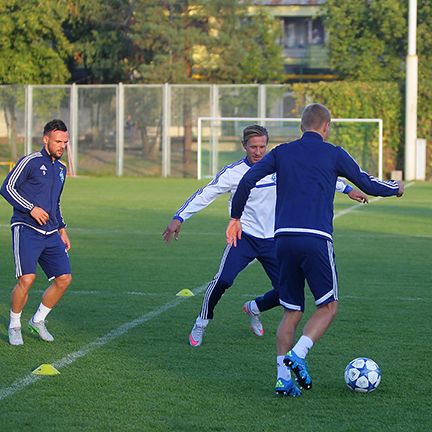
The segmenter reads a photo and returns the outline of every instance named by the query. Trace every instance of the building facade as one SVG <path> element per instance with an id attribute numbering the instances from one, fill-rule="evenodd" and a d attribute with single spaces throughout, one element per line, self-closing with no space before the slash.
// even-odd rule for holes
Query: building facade
<path id="1" fill-rule="evenodd" d="M 320 9 L 326 0 L 258 0 L 254 2 L 256 6 L 264 7 L 269 14 L 280 20 L 281 30 L 280 44 L 282 45 L 285 62 L 286 81 L 310 81 L 335 79 L 335 75 L 330 68 L 328 58 L 328 48 L 327 44 L 328 38 L 323 19 L 320 15 Z"/>

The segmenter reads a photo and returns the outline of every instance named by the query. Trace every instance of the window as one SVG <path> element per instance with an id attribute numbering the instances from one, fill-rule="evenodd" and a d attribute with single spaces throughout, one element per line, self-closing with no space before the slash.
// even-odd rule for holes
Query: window
<path id="1" fill-rule="evenodd" d="M 283 44 L 285 49 L 304 49 L 311 45 L 323 45 L 325 41 L 325 35 L 323 23 L 321 19 L 313 19 L 309 17 L 305 18 L 289 17 L 284 17 L 284 29 Z"/>

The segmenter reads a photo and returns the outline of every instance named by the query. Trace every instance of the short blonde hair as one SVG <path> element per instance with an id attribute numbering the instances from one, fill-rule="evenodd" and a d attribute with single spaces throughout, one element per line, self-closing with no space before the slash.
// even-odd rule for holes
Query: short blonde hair
<path id="1" fill-rule="evenodd" d="M 304 110 L 302 114 L 301 121 L 302 131 L 312 130 L 316 130 L 320 129 L 323 124 L 330 122 L 331 118 L 330 112 L 325 106 L 318 103 L 314 103 L 307 106 Z"/>
<path id="2" fill-rule="evenodd" d="M 243 131 L 242 144 L 246 145 L 249 139 L 255 136 L 265 136 L 267 140 L 267 144 L 269 140 L 269 135 L 267 129 L 264 127 L 260 125 L 254 124 L 256 125 L 251 125 L 246 127 Z"/>

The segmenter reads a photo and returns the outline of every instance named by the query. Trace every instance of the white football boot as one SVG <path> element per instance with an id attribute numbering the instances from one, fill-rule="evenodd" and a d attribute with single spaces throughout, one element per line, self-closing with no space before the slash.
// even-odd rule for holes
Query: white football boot
<path id="1" fill-rule="evenodd" d="M 250 327 L 252 331 L 256 336 L 261 337 L 264 335 L 264 331 L 263 326 L 260 320 L 260 314 L 256 314 L 252 312 L 251 307 L 250 308 L 251 301 L 249 301 L 245 303 L 243 307 L 243 311 L 249 316 L 250 320 Z"/>
<path id="2" fill-rule="evenodd" d="M 199 325 L 195 323 L 189 335 L 189 342 L 191 346 L 196 347 L 200 346 L 202 343 L 206 327 L 202 326 L 199 326 Z"/>
<path id="3" fill-rule="evenodd" d="M 45 325 L 45 321 L 35 322 L 31 318 L 28 323 L 29 329 L 33 332 L 39 335 L 39 337 L 43 340 L 47 342 L 52 342 L 54 341 L 54 337 L 49 333 Z"/>
<path id="4" fill-rule="evenodd" d="M 15 328 L 10 328 L 8 329 L 9 343 L 14 346 L 24 345 L 23 344 L 23 340 L 21 331 L 21 327 L 13 327 Z"/>

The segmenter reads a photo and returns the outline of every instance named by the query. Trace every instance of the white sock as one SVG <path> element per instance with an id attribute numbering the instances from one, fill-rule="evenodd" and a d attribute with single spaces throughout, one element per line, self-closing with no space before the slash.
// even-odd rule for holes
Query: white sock
<path id="1" fill-rule="evenodd" d="M 32 318 L 33 322 L 37 322 L 44 321 L 47 316 L 51 310 L 52 309 L 45 306 L 41 302 L 36 312 Z"/>
<path id="2" fill-rule="evenodd" d="M 9 328 L 21 328 L 21 322 L 20 320 L 22 312 L 18 313 L 14 313 L 11 309 L 10 311 L 10 319 Z"/>
<path id="3" fill-rule="evenodd" d="M 257 305 L 255 301 L 256 300 L 251 300 L 249 306 L 251 311 L 254 315 L 258 315 L 260 314 L 260 310 L 259 310 Z"/>
<path id="4" fill-rule="evenodd" d="M 209 321 L 208 319 L 204 319 L 199 316 L 198 316 L 196 320 L 196 325 L 201 326 L 199 327 L 204 327 L 204 328 L 208 326 Z"/>
<path id="5" fill-rule="evenodd" d="M 304 335 L 302 335 L 296 344 L 293 348 L 293 350 L 297 356 L 304 359 L 306 356 L 309 350 L 311 349 L 313 345 L 313 341 L 308 337 Z"/>
<path id="6" fill-rule="evenodd" d="M 285 356 L 283 355 L 279 355 L 281 356 L 277 356 L 276 360 L 277 366 L 277 378 L 282 378 L 288 381 L 291 379 L 291 372 L 289 368 L 284 364 L 283 360 Z"/>

